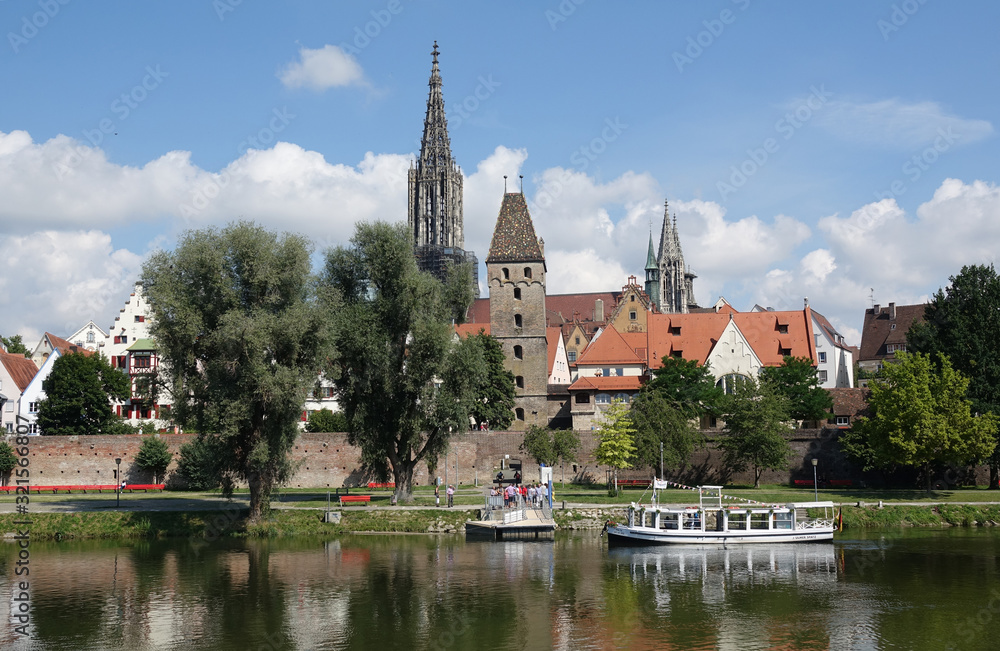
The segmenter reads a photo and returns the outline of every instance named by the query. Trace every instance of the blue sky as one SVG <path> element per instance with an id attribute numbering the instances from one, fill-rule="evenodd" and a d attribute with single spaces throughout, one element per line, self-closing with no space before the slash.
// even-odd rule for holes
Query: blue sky
<path id="1" fill-rule="evenodd" d="M 986 2 L 920 2 L 763 3 L 756 0 L 619 3 L 571 0 L 531 3 L 189 1 L 161 3 L 0 0 L 0 333 L 36 340 L 45 330 L 66 336 L 91 318 L 106 328 L 122 305 L 146 255 L 157 247 L 171 247 L 180 232 L 243 218 L 309 235 L 319 250 L 348 241 L 358 220 L 406 220 L 405 175 L 422 131 L 432 44 L 437 39 L 454 157 L 464 169 L 466 245 L 484 260 L 507 174 L 511 189 L 520 173 L 538 234 L 546 241 L 549 293 L 611 290 L 642 274 L 650 228 L 658 240 L 665 198 L 676 213 L 687 263 L 697 275 L 695 298 L 705 306 L 722 294 L 740 310 L 759 304 L 798 310 L 805 296 L 856 344 L 866 306 L 924 301 L 965 264 L 992 263 L 1000 240 L 997 140 L 1000 5 Z"/>

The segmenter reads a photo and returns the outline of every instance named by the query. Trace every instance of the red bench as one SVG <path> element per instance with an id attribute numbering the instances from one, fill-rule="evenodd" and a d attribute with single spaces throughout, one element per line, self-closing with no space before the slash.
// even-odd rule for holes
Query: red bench
<path id="1" fill-rule="evenodd" d="M 646 479 L 620 479 L 618 482 L 619 487 L 625 488 L 629 487 L 648 488 L 652 484 L 652 480 Z"/>
<path id="2" fill-rule="evenodd" d="M 371 496 L 367 495 L 340 495 L 339 498 L 341 504 L 348 503 L 370 503 Z"/>
<path id="3" fill-rule="evenodd" d="M 814 487 L 814 480 L 809 480 L 798 479 L 793 481 L 793 485 L 797 487 Z"/>
<path id="4" fill-rule="evenodd" d="M 366 486 L 370 489 L 394 489 L 396 485 L 394 482 L 369 482 Z"/>
<path id="5" fill-rule="evenodd" d="M 828 486 L 835 487 L 852 487 L 853 485 L 852 480 L 845 480 L 830 480 L 827 482 Z"/>

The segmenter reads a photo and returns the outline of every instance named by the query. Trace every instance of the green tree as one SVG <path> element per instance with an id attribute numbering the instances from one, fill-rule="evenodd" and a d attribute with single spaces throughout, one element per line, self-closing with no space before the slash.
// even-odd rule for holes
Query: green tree
<path id="1" fill-rule="evenodd" d="M 967 464 L 986 457 L 996 446 L 997 417 L 990 413 L 974 417 L 971 412 L 971 402 L 966 397 L 970 381 L 953 367 L 947 357 L 941 356 L 936 366 L 926 354 L 897 352 L 894 363 L 885 365 L 879 378 L 870 383 L 869 407 L 874 416 L 859 418 L 841 441 L 845 451 L 864 462 L 866 468 L 899 465 L 922 468 L 928 493 L 931 489 L 931 465 L 939 463 Z"/>
<path id="2" fill-rule="evenodd" d="M 971 401 L 973 412 L 1000 414 L 1000 279 L 993 265 L 972 265 L 963 267 L 958 275 L 950 278 L 951 285 L 937 292 L 925 311 L 925 320 L 914 324 L 907 333 L 908 350 L 929 355 L 936 359 L 939 354 L 947 357 L 956 370 L 969 379 L 968 397 Z M 989 457 L 990 472 L 990 488 L 997 489 L 1000 478 L 1000 446 Z"/>
<path id="3" fill-rule="evenodd" d="M 212 490 L 218 488 L 222 482 L 222 471 L 219 465 L 222 443 L 218 437 L 199 434 L 196 438 L 180 446 L 177 462 L 177 472 L 185 481 L 188 488 L 195 490 Z"/>
<path id="4" fill-rule="evenodd" d="M 630 417 L 628 405 L 620 400 L 614 400 L 603 416 L 602 422 L 595 433 L 598 438 L 598 444 L 595 451 L 595 458 L 599 464 L 610 466 L 613 470 L 613 491 L 616 496 L 619 492 L 618 483 L 618 470 L 632 467 L 631 461 L 635 454 L 636 450 L 634 443 L 635 428 Z"/>
<path id="5" fill-rule="evenodd" d="M 326 255 L 324 285 L 342 297 L 343 304 L 329 314 L 335 324 L 338 358 L 326 372 L 335 385 L 338 399 L 349 422 L 349 441 L 361 449 L 363 467 L 382 480 L 393 474 L 398 501 L 411 500 L 413 471 L 422 459 L 432 466 L 446 449 L 451 433 L 468 429 L 469 416 L 483 399 L 477 392 L 488 373 L 483 350 L 475 337 L 454 341 L 453 319 L 471 303 L 472 294 L 467 275 L 450 274 L 447 286 L 417 268 L 406 226 L 379 222 L 359 224 L 349 246 L 332 249 Z"/>
<path id="6" fill-rule="evenodd" d="M 296 439 L 302 406 L 324 363 L 332 353 L 327 315 L 330 311 L 318 295 L 310 269 L 311 246 L 304 237 L 287 233 L 280 236 L 248 222 L 238 222 L 221 229 L 184 232 L 174 252 L 155 252 L 143 266 L 142 282 L 153 311 L 151 331 L 170 376 L 173 396 L 187 396 L 174 402 L 173 417 L 180 424 L 219 439 L 217 467 L 224 490 L 229 494 L 237 481 L 246 481 L 250 492 L 250 523 L 260 522 L 268 510 L 272 488 L 288 479 L 292 470 L 288 455 Z"/>
<path id="7" fill-rule="evenodd" d="M 554 466 L 557 459 L 553 439 L 552 432 L 546 428 L 535 425 L 530 425 L 526 431 L 522 442 L 518 449 L 526 452 L 539 464 L 545 464 L 549 466 Z"/>
<path id="8" fill-rule="evenodd" d="M 772 383 L 776 391 L 788 398 L 790 415 L 793 419 L 814 421 L 827 418 L 833 406 L 832 398 L 827 390 L 819 386 L 818 371 L 809 358 L 785 356 L 781 366 L 763 368 L 759 374 L 762 380 Z"/>
<path id="9" fill-rule="evenodd" d="M 741 382 L 734 383 L 733 392 L 725 401 L 724 416 L 726 423 L 723 436 L 717 445 L 723 452 L 723 463 L 732 470 L 739 472 L 750 468 L 754 478 L 754 488 L 759 488 L 761 475 L 765 469 L 781 469 L 787 465 L 791 454 L 791 448 L 784 436 L 793 430 L 788 424 L 789 406 L 787 398 L 775 390 L 771 383 L 751 378 L 746 378 Z"/>
<path id="10" fill-rule="evenodd" d="M 631 404 L 631 417 L 636 429 L 635 439 L 636 453 L 634 460 L 636 466 L 659 469 L 661 444 L 662 444 L 664 469 L 676 469 L 685 464 L 696 447 L 703 442 L 702 436 L 692 420 L 691 411 L 676 403 L 668 397 L 668 393 L 655 390 L 643 390 Z"/>
<path id="11" fill-rule="evenodd" d="M 5 485 L 7 478 L 12 470 L 18 465 L 18 459 L 12 447 L 6 441 L 0 441 L 0 477 L 2 477 Z"/>
<path id="12" fill-rule="evenodd" d="M 0 341 L 8 354 L 20 354 L 26 357 L 30 357 L 30 352 L 24 344 L 20 334 L 9 337 L 0 336 Z"/>
<path id="13" fill-rule="evenodd" d="M 477 423 L 488 422 L 491 429 L 505 431 L 513 421 L 514 415 L 515 382 L 513 374 L 504 367 L 505 358 L 502 347 L 498 339 L 481 331 L 472 337 L 482 349 L 487 372 L 476 388 L 477 395 L 480 399 L 475 402 L 472 416 Z"/>
<path id="14" fill-rule="evenodd" d="M 552 430 L 534 425 L 530 425 L 519 448 L 528 453 L 537 463 L 555 467 L 559 462 L 574 462 L 581 446 L 579 434 L 571 430 Z"/>
<path id="15" fill-rule="evenodd" d="M 43 435 L 80 435 L 113 433 L 119 418 L 112 412 L 110 400 L 123 401 L 129 397 L 130 387 L 129 377 L 113 367 L 101 356 L 96 354 L 70 353 L 59 356 L 54 362 L 50 373 L 41 385 L 46 397 L 38 405 L 37 423 Z"/>
<path id="16" fill-rule="evenodd" d="M 306 432 L 319 432 L 323 433 L 342 432 L 346 432 L 348 428 L 347 420 L 342 412 L 333 412 L 326 408 L 310 413 L 305 428 Z"/>
<path id="17" fill-rule="evenodd" d="M 643 387 L 642 394 L 655 393 L 671 403 L 688 418 L 698 418 L 704 413 L 717 413 L 724 396 L 723 391 L 719 388 L 707 364 L 702 366 L 695 360 L 688 360 L 679 357 L 665 356 L 662 360 L 662 365 L 653 371 L 653 378 Z"/>
<path id="18" fill-rule="evenodd" d="M 157 477 L 164 477 L 167 468 L 173 459 L 173 456 L 166 441 L 156 436 L 146 436 L 135 458 L 135 462 L 137 466 L 152 473 L 153 477 L 153 483 L 157 484 Z"/>

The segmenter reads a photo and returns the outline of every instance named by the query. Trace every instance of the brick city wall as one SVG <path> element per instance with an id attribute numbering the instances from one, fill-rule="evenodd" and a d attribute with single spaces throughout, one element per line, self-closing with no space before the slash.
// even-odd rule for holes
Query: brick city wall
<path id="1" fill-rule="evenodd" d="M 115 458 L 122 458 L 122 475 L 129 483 L 149 483 L 153 477 L 133 464 L 143 439 L 140 435 L 123 436 L 31 437 L 29 445 L 31 478 L 33 485 L 115 484 Z M 302 433 L 294 446 L 292 457 L 298 468 L 289 486 L 321 488 L 362 485 L 368 481 L 361 471 L 359 451 L 347 443 L 346 433 Z M 528 456 L 519 450 L 524 432 L 482 432 L 474 431 L 453 437 L 448 457 L 440 459 L 436 474 L 450 483 L 466 485 L 491 481 L 503 456 L 524 460 L 526 481 L 533 479 Z M 847 460 L 838 443 L 840 431 L 832 429 L 802 430 L 788 437 L 794 457 L 789 469 L 764 472 L 763 483 L 787 483 L 794 479 L 812 479 L 812 457 L 819 458 L 820 478 L 878 482 L 878 478 L 862 471 Z M 727 474 L 721 462 L 721 454 L 712 443 L 719 434 L 718 430 L 704 432 L 708 445 L 706 449 L 696 450 L 683 472 L 669 474 L 687 483 L 747 483 L 753 480 L 750 472 Z M 578 463 L 554 467 L 555 479 L 601 482 L 606 480 L 606 470 L 594 461 L 596 439 L 592 431 L 580 432 L 582 447 Z M 181 445 L 191 439 L 193 434 L 160 434 L 176 456 Z M 420 463 L 413 478 L 418 485 L 428 485 L 431 480 L 426 464 Z M 177 486 L 180 481 L 174 474 L 176 463 L 172 463 L 167 472 L 167 484 Z M 619 476 L 647 477 L 649 470 L 625 470 Z M 983 483 L 989 475 L 980 467 L 975 476 Z M 14 447 L 13 436 L 4 439 Z"/>

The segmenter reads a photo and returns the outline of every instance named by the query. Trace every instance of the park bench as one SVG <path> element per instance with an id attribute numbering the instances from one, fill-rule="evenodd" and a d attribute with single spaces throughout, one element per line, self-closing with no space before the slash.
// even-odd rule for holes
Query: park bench
<path id="1" fill-rule="evenodd" d="M 792 481 L 795 487 L 814 487 L 814 480 L 797 479 Z"/>
<path id="2" fill-rule="evenodd" d="M 637 488 L 648 488 L 652 484 L 652 480 L 648 479 L 620 479 L 618 482 L 619 487 L 624 488 L 628 488 L 632 487 Z"/>
<path id="3" fill-rule="evenodd" d="M 341 505 L 348 503 L 370 503 L 371 496 L 367 495 L 340 495 L 339 498 Z"/>
<path id="4" fill-rule="evenodd" d="M 150 490 L 156 490 L 160 491 L 164 490 L 165 486 L 164 484 L 134 484 L 130 485 L 126 484 L 125 489 L 131 492 L 138 490 L 143 490 L 141 491 L 147 492 Z"/>
<path id="5" fill-rule="evenodd" d="M 833 487 L 853 487 L 853 481 L 848 479 L 839 479 L 837 480 L 829 480 L 827 483 L 828 486 Z"/>
<path id="6" fill-rule="evenodd" d="M 33 485 L 28 488 L 29 492 L 36 493 L 50 493 L 57 494 L 64 491 L 68 494 L 75 492 L 84 492 L 82 493 L 95 492 L 102 493 L 106 491 L 110 492 L 114 492 L 118 490 L 118 485 L 110 484 L 112 485 L 62 485 L 58 486 L 50 485 Z M 127 483 L 124 489 L 129 491 L 142 490 L 146 492 L 150 490 L 164 490 L 165 484 L 138 484 L 128 485 Z M 0 486 L 0 491 L 5 493 L 16 492 L 18 486 L 14 485 Z"/>
<path id="7" fill-rule="evenodd" d="M 376 489 L 395 489 L 395 482 L 369 482 L 367 485 L 368 488 L 373 490 Z"/>

